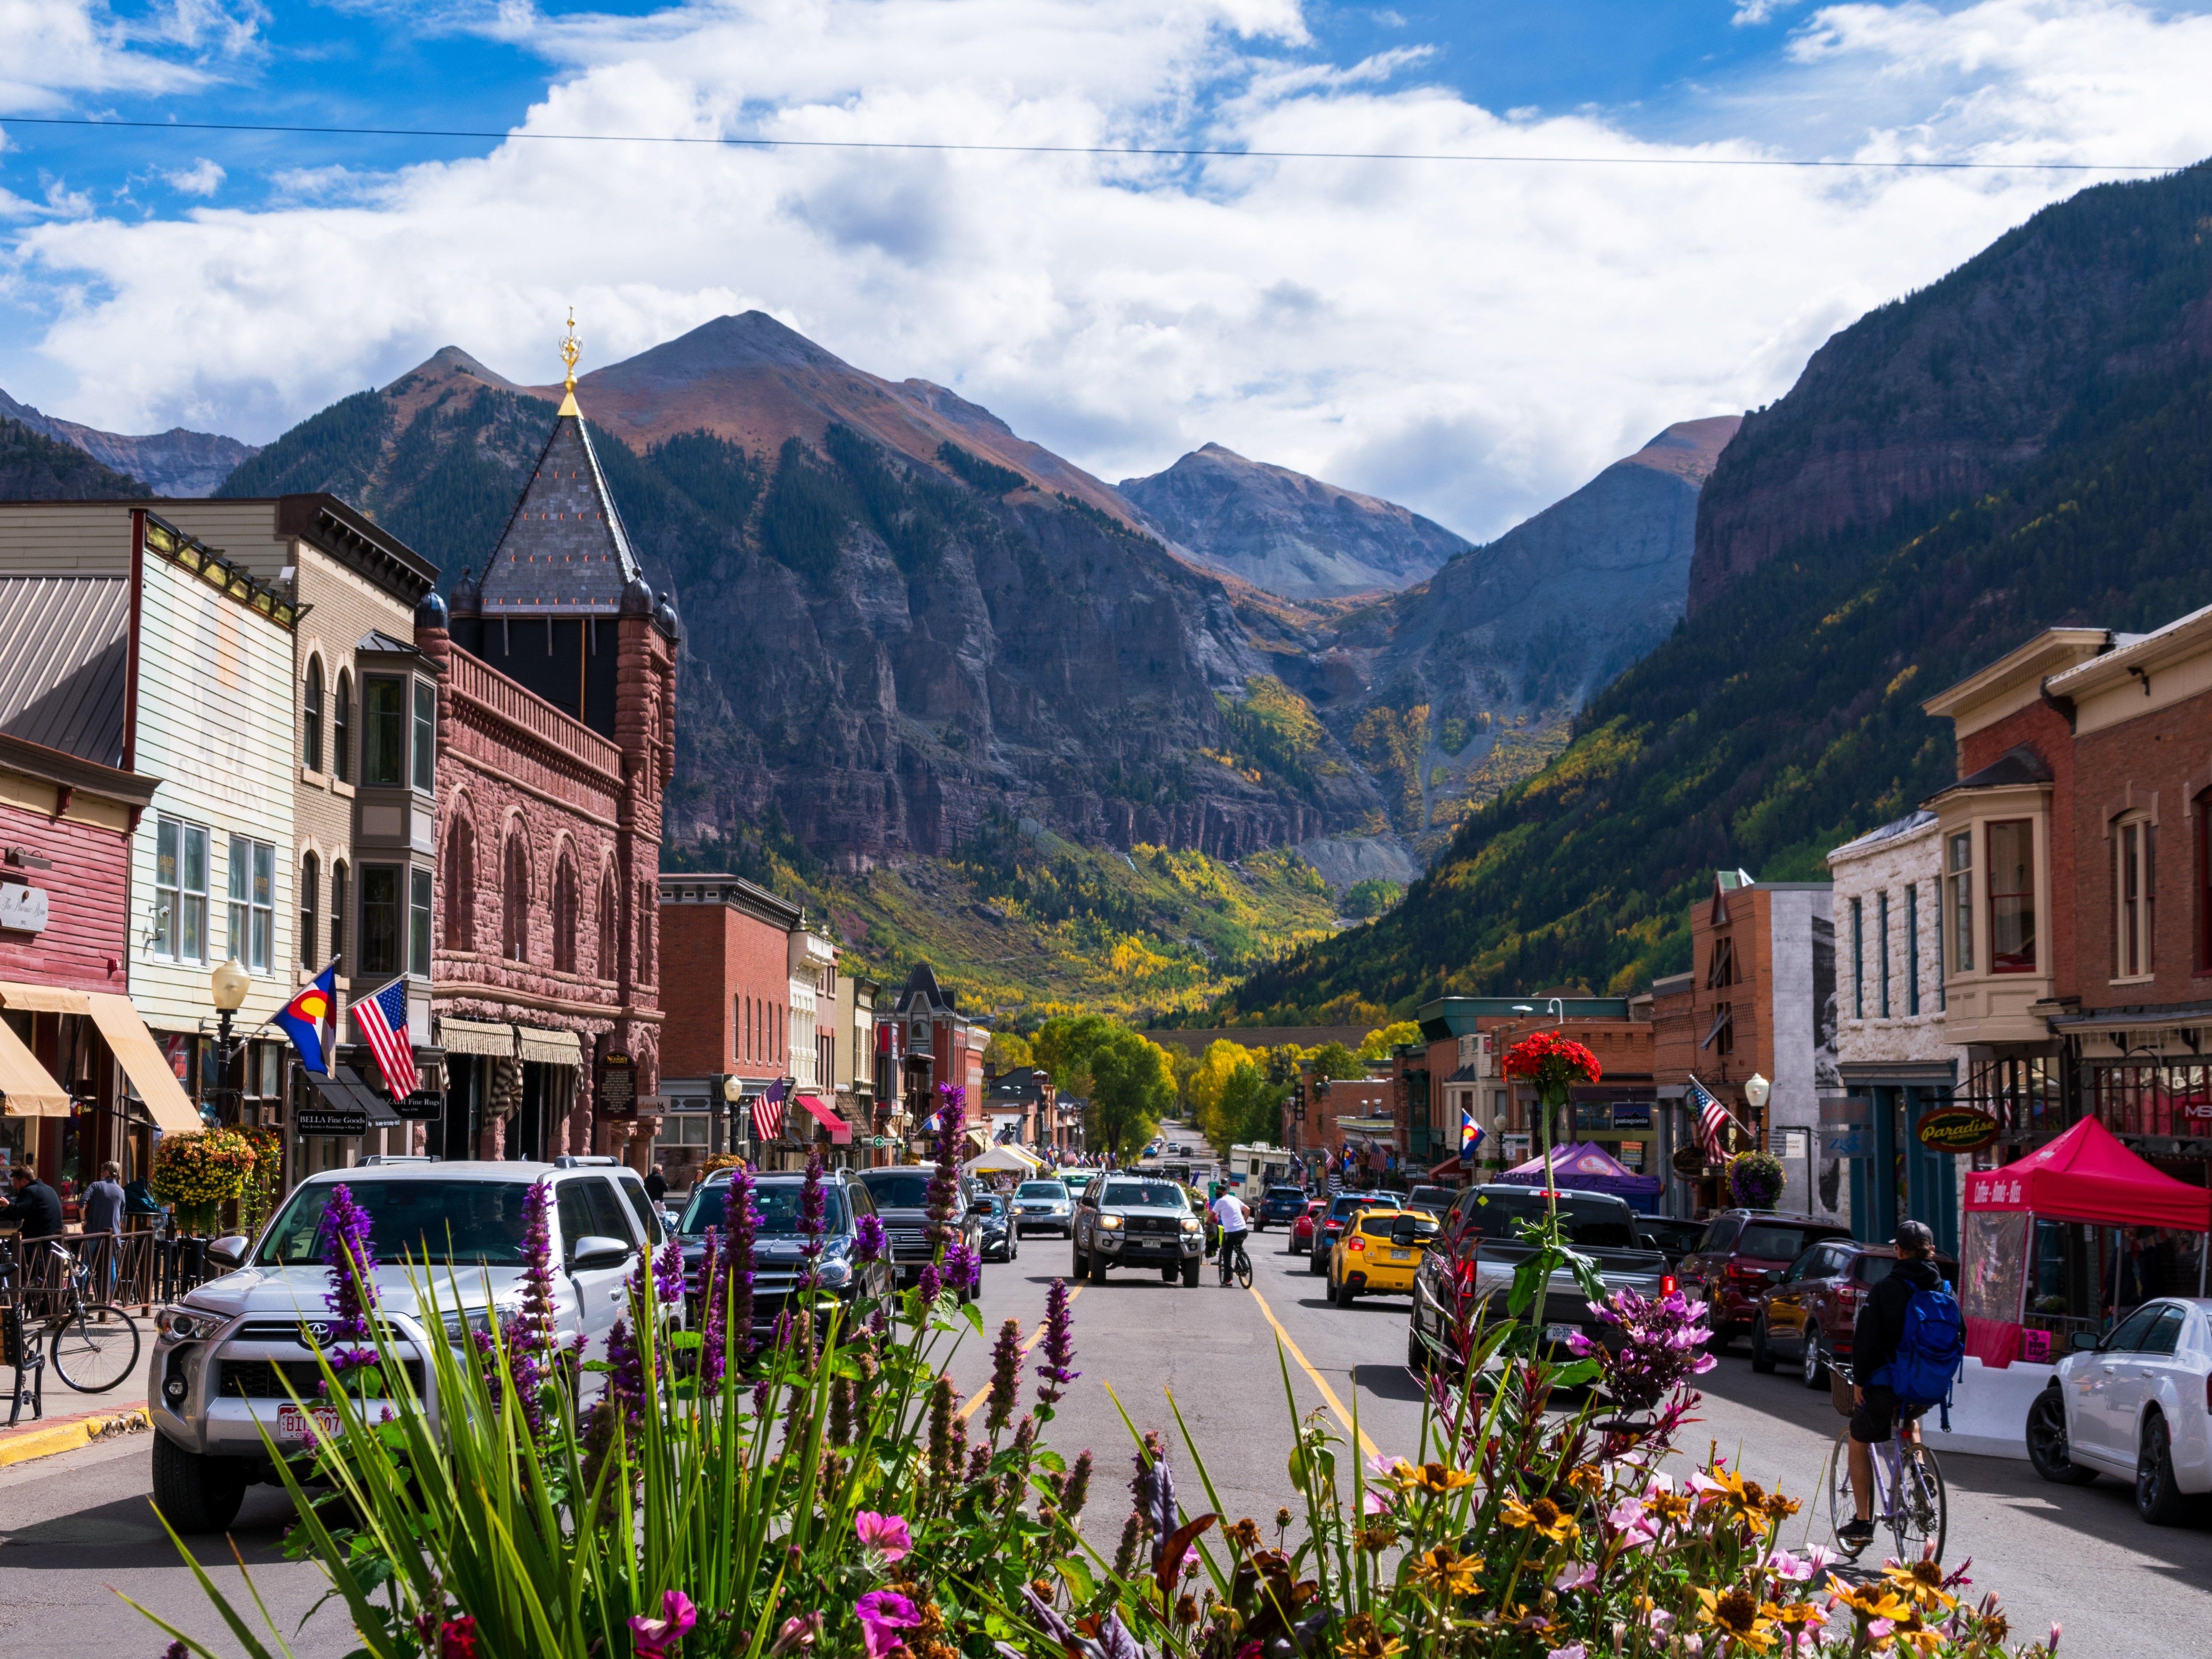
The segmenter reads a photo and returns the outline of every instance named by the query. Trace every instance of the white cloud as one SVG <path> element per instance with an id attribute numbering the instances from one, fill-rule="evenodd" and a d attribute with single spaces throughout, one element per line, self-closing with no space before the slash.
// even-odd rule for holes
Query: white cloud
<path id="1" fill-rule="evenodd" d="M 222 62 L 250 54 L 256 40 L 260 9 L 250 0 L 159 0 L 132 16 L 118 16 L 100 0 L 0 0 L 0 115 L 49 112 L 66 107 L 72 93 L 167 94 L 207 85 Z"/>
<path id="2" fill-rule="evenodd" d="M 170 187 L 184 194 L 204 197 L 212 196 L 228 176 L 224 168 L 210 158 L 201 157 L 187 168 L 166 172 L 162 176 Z"/>
<path id="3" fill-rule="evenodd" d="M 2084 178 L 2040 173 L 1864 174 L 1695 167 L 1194 160 L 539 142 L 519 134 L 484 157 L 376 175 L 289 173 L 261 208 L 198 206 L 182 218 L 37 224 L 17 233 L 15 291 L 48 296 L 41 406 L 125 431 L 185 422 L 263 441 L 304 414 L 457 343 L 518 380 L 551 379 L 558 320 L 574 302 L 592 362 L 628 356 L 724 312 L 760 307 L 866 369 L 944 382 L 1109 479 L 1158 469 L 1205 440 L 1402 501 L 1472 536 L 1492 535 L 1677 419 L 1743 409 L 1780 395 L 1818 342 L 1871 305 L 1926 283 Z M 1314 70 L 1294 0 L 702 0 L 642 19 L 483 12 L 472 26 L 528 41 L 560 67 L 521 131 L 1030 144 L 1230 144 L 1274 149 L 1749 159 L 1769 151 L 2185 162 L 2212 149 L 2212 45 L 2203 22 L 2096 0 L 1985 0 L 1954 12 L 1852 4 L 1808 16 L 1786 61 L 1712 105 L 1743 137 L 1695 147 L 1639 141 L 1596 113 L 1506 119 L 1382 63 Z"/>

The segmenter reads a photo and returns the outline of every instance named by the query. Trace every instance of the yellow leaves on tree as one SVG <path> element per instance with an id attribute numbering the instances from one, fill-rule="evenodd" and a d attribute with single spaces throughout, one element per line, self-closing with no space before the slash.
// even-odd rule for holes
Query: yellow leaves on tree
<path id="1" fill-rule="evenodd" d="M 1423 703 L 1401 712 L 1383 706 L 1370 710 L 1354 727 L 1353 742 L 1357 750 L 1376 776 L 1394 790 L 1400 827 L 1416 830 L 1423 824 L 1422 761 L 1431 706 Z"/>

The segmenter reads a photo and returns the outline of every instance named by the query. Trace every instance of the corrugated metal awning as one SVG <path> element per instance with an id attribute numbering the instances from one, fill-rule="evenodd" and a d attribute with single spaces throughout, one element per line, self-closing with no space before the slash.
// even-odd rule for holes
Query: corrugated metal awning
<path id="1" fill-rule="evenodd" d="M 441 1016 L 438 1024 L 440 1039 L 447 1053 L 511 1058 L 516 1054 L 515 1028 L 509 1024 Z"/>
<path id="2" fill-rule="evenodd" d="M 109 994 L 88 994 L 91 1015 L 156 1126 L 167 1132 L 196 1132 L 206 1127 L 136 1008 L 127 997 Z"/>
<path id="3" fill-rule="evenodd" d="M 582 1062 L 581 1042 L 577 1033 L 521 1025 L 514 1027 L 518 1041 L 516 1054 L 524 1061 L 581 1067 Z"/>
<path id="4" fill-rule="evenodd" d="M 70 1096 L 55 1081 L 5 1021 L 0 1019 L 0 1112 L 9 1117 L 70 1115 Z"/>

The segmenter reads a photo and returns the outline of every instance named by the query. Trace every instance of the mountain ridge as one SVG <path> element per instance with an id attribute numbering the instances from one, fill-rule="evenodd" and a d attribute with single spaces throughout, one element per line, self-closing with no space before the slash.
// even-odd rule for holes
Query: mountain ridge
<path id="1" fill-rule="evenodd" d="M 0 418 L 9 419 L 46 437 L 78 449 L 110 471 L 137 479 L 155 495 L 189 497 L 209 496 L 239 464 L 258 452 L 256 447 L 227 436 L 176 427 L 159 434 L 132 435 L 115 434 L 46 414 L 0 392 Z"/>

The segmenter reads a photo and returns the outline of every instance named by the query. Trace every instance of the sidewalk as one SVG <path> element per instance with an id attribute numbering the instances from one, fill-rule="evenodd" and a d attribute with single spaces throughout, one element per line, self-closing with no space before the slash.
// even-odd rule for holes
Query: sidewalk
<path id="1" fill-rule="evenodd" d="M 144 1432 L 150 1426 L 145 1407 L 154 1339 L 150 1322 L 140 1322 L 141 1346 L 137 1362 L 128 1376 L 112 1389 L 99 1395 L 81 1394 L 61 1383 L 50 1364 L 46 1368 L 45 1417 L 33 1419 L 28 1400 L 15 1428 L 5 1428 L 5 1411 L 0 1409 L 0 1468 L 70 1450 L 115 1433 Z M 14 1373 L 0 1367 L 0 1376 L 12 1379 Z"/>

